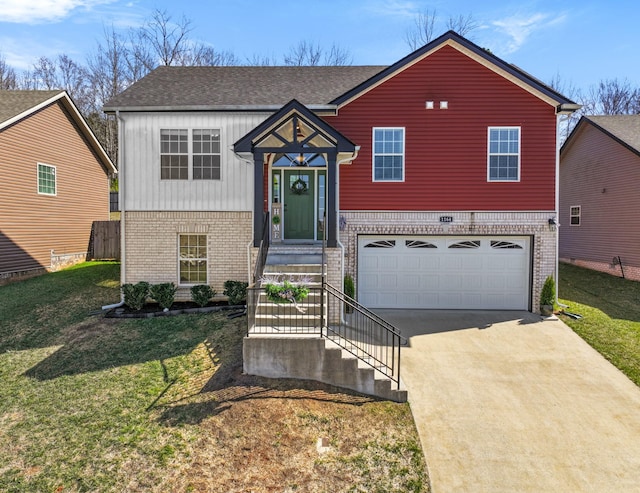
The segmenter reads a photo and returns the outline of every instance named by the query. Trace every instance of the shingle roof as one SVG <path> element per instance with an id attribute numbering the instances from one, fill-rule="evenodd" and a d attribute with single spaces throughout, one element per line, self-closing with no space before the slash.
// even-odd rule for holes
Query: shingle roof
<path id="1" fill-rule="evenodd" d="M 640 115 L 611 115 L 609 116 L 586 116 L 585 118 L 593 123 L 623 143 L 632 148 L 638 153 L 640 153 Z"/>
<path id="2" fill-rule="evenodd" d="M 167 108 L 260 107 L 280 107 L 295 98 L 306 106 L 325 105 L 344 93 L 375 75 L 386 67 L 380 66 L 315 66 L 311 67 L 271 66 L 177 67 L 161 66 L 105 104 L 104 111 L 113 111 L 120 108 L 145 107 Z"/>
<path id="3" fill-rule="evenodd" d="M 62 90 L 43 91 L 33 90 L 0 90 L 0 131 L 18 122 L 32 114 L 41 108 L 57 102 L 63 106 L 78 126 L 79 130 L 85 137 L 89 146 L 94 150 L 106 171 L 110 173 L 118 171 L 115 166 L 73 102 L 66 92 Z"/>
<path id="4" fill-rule="evenodd" d="M 31 109 L 63 92 L 59 90 L 47 91 L 40 91 L 32 90 L 18 91 L 0 90 L 0 124 L 5 122 Z"/>

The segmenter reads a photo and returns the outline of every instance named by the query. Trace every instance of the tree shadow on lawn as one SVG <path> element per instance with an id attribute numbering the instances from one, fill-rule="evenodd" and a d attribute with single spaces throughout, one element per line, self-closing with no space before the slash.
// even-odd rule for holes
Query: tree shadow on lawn
<path id="1" fill-rule="evenodd" d="M 148 408 L 162 410 L 158 421 L 170 427 L 186 424 L 193 425 L 198 424 L 231 408 L 232 403 L 255 400 L 280 399 L 310 400 L 357 405 L 383 400 L 376 397 L 361 394 L 350 390 L 311 380 L 287 379 L 274 379 L 243 374 L 242 347 L 244 332 L 244 325 L 241 332 L 231 333 L 231 337 L 221 343 L 218 333 L 208 338 L 205 344 L 212 362 L 220 361 L 213 374 L 200 388 L 194 388 L 191 392 L 181 393 L 179 398 L 171 400 L 163 400 L 164 395 L 175 382 L 170 382 L 165 389 Z M 246 323 L 246 319 L 242 318 L 241 322 Z"/>
<path id="2" fill-rule="evenodd" d="M 315 381 L 292 379 L 273 379 L 242 374 L 241 364 L 238 373 L 230 380 L 223 384 L 218 375 L 214 375 L 204 388 L 196 394 L 157 407 L 163 410 L 158 418 L 160 423 L 170 427 L 199 424 L 204 420 L 220 414 L 230 409 L 233 403 L 245 401 L 273 399 L 304 400 L 311 400 L 360 406 L 367 403 L 381 401 L 382 399 Z"/>
<path id="3" fill-rule="evenodd" d="M 61 331 L 62 346 L 55 352 L 25 372 L 25 376 L 42 380 L 50 380 L 65 375 L 71 375 L 104 370 L 110 368 L 158 360 L 162 361 L 188 353 L 205 340 L 210 333 L 221 328 L 224 323 L 222 318 L 204 314 L 161 318 L 132 320 L 106 319 L 102 317 L 93 317 Z"/>

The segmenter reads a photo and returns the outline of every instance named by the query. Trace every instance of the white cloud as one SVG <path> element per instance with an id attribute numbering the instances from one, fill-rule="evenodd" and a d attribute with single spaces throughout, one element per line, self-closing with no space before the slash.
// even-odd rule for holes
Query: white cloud
<path id="1" fill-rule="evenodd" d="M 492 25 L 500 32 L 507 35 L 510 39 L 504 51 L 507 54 L 515 52 L 525 43 L 532 33 L 545 28 L 562 23 L 566 18 L 565 14 L 554 15 L 542 13 L 535 13 L 526 15 L 516 15 L 491 22 Z"/>
<path id="2" fill-rule="evenodd" d="M 422 10 L 416 2 L 408 0 L 374 0 L 368 7 L 369 10 L 376 14 L 386 16 L 408 17 L 413 18 Z"/>
<path id="3" fill-rule="evenodd" d="M 108 3 L 114 0 L 0 0 L 0 22 L 5 22 L 35 24 L 51 22 L 56 22 L 68 16 L 74 9 L 81 8 L 89 9 L 93 6 Z"/>

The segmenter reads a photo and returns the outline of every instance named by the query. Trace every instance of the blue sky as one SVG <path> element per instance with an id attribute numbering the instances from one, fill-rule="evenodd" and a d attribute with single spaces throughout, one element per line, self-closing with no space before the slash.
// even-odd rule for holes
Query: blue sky
<path id="1" fill-rule="evenodd" d="M 0 0 L 0 54 L 8 64 L 19 70 L 30 69 L 39 56 L 55 57 L 63 52 L 81 63 L 103 37 L 104 28 L 113 26 L 117 30 L 140 26 L 156 9 L 165 10 L 176 20 L 184 16 L 192 21 L 191 38 L 211 45 L 218 50 L 231 51 L 243 61 L 258 54 L 280 60 L 290 47 L 304 39 L 328 48 L 334 43 L 351 52 L 354 64 L 391 64 L 411 51 L 404 37 L 414 24 L 417 13 L 436 10 L 441 21 L 438 33 L 445 32 L 446 19 L 452 16 L 471 14 L 479 26 L 468 38 L 547 83 L 558 73 L 565 83 L 584 89 L 604 78 L 626 79 L 634 86 L 640 86 L 640 27 L 640 2 L 636 0 L 611 1 L 601 0 L 566 1 L 530 0 L 440 0 L 436 1 L 406 0 L 209 0 L 174 2 L 162 0 Z"/>

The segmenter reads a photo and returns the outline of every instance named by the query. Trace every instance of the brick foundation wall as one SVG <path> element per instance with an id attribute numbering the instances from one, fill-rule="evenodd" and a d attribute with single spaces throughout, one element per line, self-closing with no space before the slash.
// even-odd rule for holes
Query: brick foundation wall
<path id="1" fill-rule="evenodd" d="M 531 236 L 532 266 L 532 298 L 531 303 L 532 311 L 539 312 L 539 297 L 542 286 L 546 277 L 554 274 L 556 265 L 556 230 L 551 228 L 548 223 L 549 218 L 556 215 L 552 212 L 406 212 L 357 212 L 341 211 L 341 222 L 340 240 L 345 247 L 345 274 L 352 274 L 357 287 L 357 256 L 359 235 L 433 235 L 437 236 L 456 235 L 510 235 Z M 452 216 L 454 222 L 442 225 L 438 219 L 442 216 Z"/>
<path id="2" fill-rule="evenodd" d="M 624 269 L 624 277 L 629 280 L 640 281 L 640 268 L 624 264 L 624 258 L 622 261 L 622 270 L 621 269 L 620 265 L 615 265 L 611 263 L 582 260 L 571 258 L 560 258 L 561 262 L 578 266 L 606 273 L 618 277 L 622 277 L 622 271 Z"/>
<path id="3" fill-rule="evenodd" d="M 225 280 L 249 281 L 249 253 L 248 246 L 252 238 L 252 216 L 250 212 L 186 212 L 128 211 L 125 214 L 125 267 L 126 283 L 146 281 L 152 284 L 167 282 L 178 284 L 178 235 L 182 233 L 207 234 L 208 282 L 221 296 Z M 190 300 L 189 286 L 178 290 L 175 300 Z"/>

